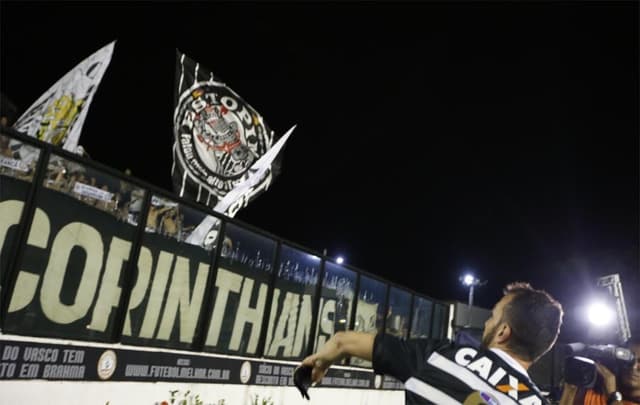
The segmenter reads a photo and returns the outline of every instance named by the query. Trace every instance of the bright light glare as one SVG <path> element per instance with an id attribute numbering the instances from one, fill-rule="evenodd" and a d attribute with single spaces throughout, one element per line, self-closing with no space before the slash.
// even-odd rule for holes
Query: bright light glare
<path id="1" fill-rule="evenodd" d="M 589 306 L 587 315 L 590 322 L 594 325 L 600 327 L 605 326 L 611 323 L 614 318 L 615 314 L 613 310 L 608 306 L 600 302 L 596 302 Z"/>
<path id="2" fill-rule="evenodd" d="M 342 264 L 344 262 L 344 258 L 342 256 L 338 256 L 336 260 L 337 264 Z"/>
<path id="3" fill-rule="evenodd" d="M 464 276 L 463 281 L 464 285 L 469 286 L 471 286 L 474 282 L 474 277 L 470 274 L 468 274 Z"/>

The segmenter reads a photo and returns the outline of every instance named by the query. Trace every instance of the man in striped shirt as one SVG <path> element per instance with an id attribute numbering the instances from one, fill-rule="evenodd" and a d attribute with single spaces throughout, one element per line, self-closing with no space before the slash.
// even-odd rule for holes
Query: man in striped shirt
<path id="1" fill-rule="evenodd" d="M 490 405 L 517 404 L 532 405 L 548 403 L 527 374 L 527 369 L 554 345 L 562 322 L 563 311 L 561 305 L 546 292 L 533 289 L 528 283 L 513 283 L 506 287 L 504 296 L 494 307 L 491 316 L 485 323 L 481 348 L 460 345 L 447 341 L 436 341 L 424 339 L 404 340 L 381 333 L 376 335 L 351 331 L 337 333 L 316 353 L 304 359 L 301 364 L 312 367 L 312 382 L 319 382 L 333 363 L 347 356 L 356 356 L 373 362 L 374 369 L 377 373 L 390 375 L 405 383 L 406 405 L 437 404 L 485 404 Z"/>

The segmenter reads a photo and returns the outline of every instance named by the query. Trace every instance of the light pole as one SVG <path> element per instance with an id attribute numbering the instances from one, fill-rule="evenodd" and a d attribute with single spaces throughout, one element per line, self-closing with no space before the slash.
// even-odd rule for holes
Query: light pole
<path id="1" fill-rule="evenodd" d="M 468 273 L 460 277 L 462 284 L 469 288 L 468 302 L 467 315 L 467 322 L 466 326 L 467 328 L 471 326 L 471 314 L 473 303 L 473 299 L 474 289 L 476 286 L 480 286 L 484 285 L 487 281 L 482 281 L 471 274 Z"/>

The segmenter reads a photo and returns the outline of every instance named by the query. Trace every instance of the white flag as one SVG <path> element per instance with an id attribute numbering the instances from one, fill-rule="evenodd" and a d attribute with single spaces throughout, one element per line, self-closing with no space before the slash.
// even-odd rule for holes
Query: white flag
<path id="1" fill-rule="evenodd" d="M 75 152 L 77 148 L 81 130 L 94 94 L 110 62 L 115 42 L 114 40 L 81 62 L 60 79 L 26 110 L 13 126 L 17 130 L 39 139 L 62 147 L 67 150 Z"/>
<path id="2" fill-rule="evenodd" d="M 234 217 L 240 208 L 245 207 L 254 195 L 261 192 L 269 186 L 271 178 L 264 181 L 264 177 L 271 168 L 272 163 L 295 128 L 295 124 L 255 163 L 254 163 L 245 175 L 245 179 L 239 183 L 220 200 L 213 209 L 230 217 Z"/>

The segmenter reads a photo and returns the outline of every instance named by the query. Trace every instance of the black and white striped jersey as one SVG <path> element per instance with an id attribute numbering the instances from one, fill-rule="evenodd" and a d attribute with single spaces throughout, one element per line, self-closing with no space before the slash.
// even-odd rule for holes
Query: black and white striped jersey
<path id="1" fill-rule="evenodd" d="M 373 353 L 373 366 L 376 373 L 393 376 L 404 383 L 406 395 L 406 405 L 435 404 L 439 405 L 460 404 L 512 405 L 519 404 L 530 405 L 549 404 L 528 376 L 526 370 L 505 352 L 496 349 L 486 350 L 460 345 L 447 341 L 438 342 L 426 339 L 412 340 L 404 340 L 384 334 L 378 334 L 375 339 Z"/>

